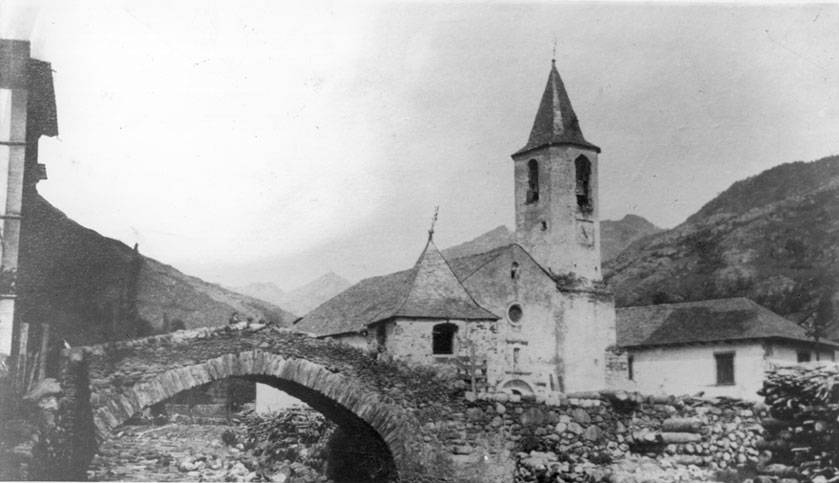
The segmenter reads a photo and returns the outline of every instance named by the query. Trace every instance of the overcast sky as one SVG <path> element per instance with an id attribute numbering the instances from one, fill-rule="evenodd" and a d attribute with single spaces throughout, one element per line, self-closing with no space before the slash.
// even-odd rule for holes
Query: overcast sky
<path id="1" fill-rule="evenodd" d="M 441 207 L 435 240 L 442 247 L 462 242 L 502 224 L 513 227 L 512 162 L 509 155 L 525 144 L 549 71 L 554 40 L 558 67 L 588 140 L 600 146 L 601 216 L 608 220 L 636 213 L 663 227 L 675 226 L 735 181 L 785 162 L 815 159 L 839 152 L 839 8 L 836 4 L 731 6 L 622 3 L 497 3 L 425 4 L 191 1 L 0 2 L 0 35 L 33 40 L 33 55 L 53 63 L 60 138 L 41 140 L 41 158 L 50 175 L 38 188 L 47 199 L 79 223 L 130 245 L 139 241 L 141 252 L 206 280 L 232 285 L 269 280 L 288 290 L 331 270 L 353 280 L 409 267 L 421 252 L 435 204 Z"/>

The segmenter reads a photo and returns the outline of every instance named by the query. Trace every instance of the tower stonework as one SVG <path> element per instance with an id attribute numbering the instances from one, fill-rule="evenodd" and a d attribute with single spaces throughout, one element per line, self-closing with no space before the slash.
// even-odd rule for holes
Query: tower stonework
<path id="1" fill-rule="evenodd" d="M 569 98 L 555 65 L 553 64 L 527 144 L 512 156 L 514 163 L 516 226 L 517 241 L 528 250 L 536 260 L 555 275 L 562 276 L 570 274 L 593 281 L 601 280 L 600 239 L 598 189 L 598 155 L 601 149 L 585 140 Z"/>

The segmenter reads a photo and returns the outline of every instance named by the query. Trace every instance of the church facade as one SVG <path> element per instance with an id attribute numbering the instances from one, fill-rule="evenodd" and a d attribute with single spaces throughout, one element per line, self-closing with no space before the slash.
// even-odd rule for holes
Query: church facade
<path id="1" fill-rule="evenodd" d="M 373 350 L 383 356 L 424 364 L 453 364 L 487 389 L 525 395 L 596 390 L 607 386 L 606 354 L 615 344 L 615 302 L 601 279 L 598 184 L 598 156 L 601 149 L 586 141 L 558 71 L 553 63 L 527 144 L 512 156 L 516 222 L 516 243 L 474 255 L 448 260 L 436 249 L 430 232 L 428 243 L 414 266 L 409 270 L 363 280 L 312 311 L 295 325 L 296 329 Z"/>

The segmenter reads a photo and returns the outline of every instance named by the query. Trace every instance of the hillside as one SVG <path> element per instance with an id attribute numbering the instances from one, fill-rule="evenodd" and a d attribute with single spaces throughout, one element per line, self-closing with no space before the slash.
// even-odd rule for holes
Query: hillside
<path id="1" fill-rule="evenodd" d="M 604 220 L 600 222 L 601 234 L 601 255 L 604 262 L 612 259 L 616 257 L 634 241 L 645 236 L 660 232 L 663 230 L 644 218 L 636 215 L 628 214 L 620 220 L 615 221 L 609 220 Z"/>
<path id="2" fill-rule="evenodd" d="M 41 197 L 36 197 L 28 210 L 21 236 L 20 273 L 18 283 L 20 298 L 19 313 L 24 321 L 49 322 L 59 339 L 65 339 L 73 346 L 142 335 L 183 324 L 187 328 L 225 324 L 234 310 L 246 316 L 289 325 L 295 316 L 274 305 L 229 291 L 221 287 L 184 274 L 174 268 L 147 257 L 118 241 L 104 237 L 71 220 Z"/>
<path id="3" fill-rule="evenodd" d="M 616 294 L 618 306 L 638 305 L 658 302 L 741 296 L 746 296 L 778 313 L 798 319 L 814 310 L 823 286 L 832 286 L 835 294 L 839 264 L 839 155 L 808 163 L 799 162 L 781 165 L 733 185 L 676 228 L 649 236 L 635 242 L 618 257 L 604 265 L 604 274 Z M 839 328 L 833 327 L 833 335 L 839 335 Z"/>
<path id="4" fill-rule="evenodd" d="M 501 225 L 471 240 L 445 249 L 441 251 L 444 257 L 449 260 L 486 252 L 495 248 L 515 242 L 515 234 L 505 226 Z"/>
<path id="5" fill-rule="evenodd" d="M 256 282 L 244 286 L 228 287 L 232 290 L 238 293 L 246 295 L 280 306 L 282 306 L 286 296 L 286 293 L 275 284 L 270 282 Z"/>
<path id="6" fill-rule="evenodd" d="M 284 306 L 298 314 L 305 314 L 331 298 L 349 288 L 352 284 L 347 280 L 333 272 L 330 272 L 307 284 L 291 291 L 284 298 Z"/>

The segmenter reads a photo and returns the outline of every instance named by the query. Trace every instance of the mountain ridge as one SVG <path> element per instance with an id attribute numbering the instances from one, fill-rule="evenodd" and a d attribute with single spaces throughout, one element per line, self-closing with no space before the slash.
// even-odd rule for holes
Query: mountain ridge
<path id="1" fill-rule="evenodd" d="M 782 315 L 797 321 L 814 310 L 825 287 L 831 287 L 835 302 L 839 268 L 839 156 L 830 156 L 809 163 L 797 162 L 779 165 L 749 178 L 736 182 L 677 227 L 637 240 L 617 257 L 604 264 L 604 277 L 614 290 L 618 306 L 745 296 Z M 831 337 L 839 337 L 839 326 L 830 328 Z"/>
<path id="2" fill-rule="evenodd" d="M 181 327 L 216 326 L 226 324 L 232 312 L 239 312 L 243 318 L 250 317 L 284 325 L 290 324 L 297 316 L 279 307 L 247 296 L 234 293 L 219 286 L 185 274 L 173 267 L 141 254 L 138 247 L 132 248 L 119 241 L 104 236 L 76 222 L 37 194 L 26 206 L 26 222 L 22 225 L 19 282 L 19 315 L 23 321 L 50 322 L 58 340 L 65 339 L 72 345 L 83 345 L 140 336 Z"/>
<path id="3" fill-rule="evenodd" d="M 330 271 L 303 285 L 285 293 L 274 282 L 257 282 L 237 287 L 229 287 L 234 291 L 287 308 L 297 314 L 305 314 L 352 285 L 349 281 L 334 272 Z"/>

